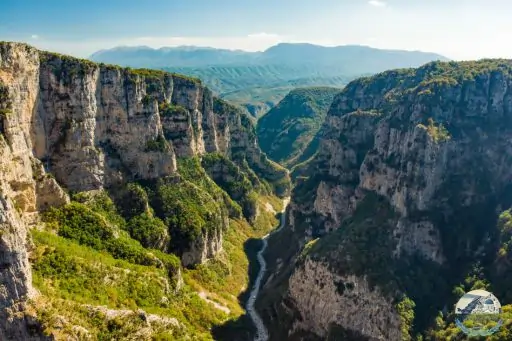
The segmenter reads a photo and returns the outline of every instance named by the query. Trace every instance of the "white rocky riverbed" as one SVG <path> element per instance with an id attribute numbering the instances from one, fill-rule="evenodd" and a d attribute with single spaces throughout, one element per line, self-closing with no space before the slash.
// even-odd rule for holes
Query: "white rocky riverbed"
<path id="1" fill-rule="evenodd" d="M 285 224 L 286 218 L 286 209 L 289 202 L 289 197 L 284 200 L 284 206 L 278 228 L 266 235 L 262 239 L 263 245 L 257 255 L 257 259 L 260 267 L 256 280 L 250 293 L 250 296 L 246 305 L 246 311 L 253 322 L 257 330 L 254 341 L 267 341 L 269 337 L 268 332 L 261 318 L 257 312 L 254 306 L 260 290 L 261 283 L 266 271 L 266 262 L 264 258 L 264 253 L 268 244 L 268 237 L 282 229 Z"/>

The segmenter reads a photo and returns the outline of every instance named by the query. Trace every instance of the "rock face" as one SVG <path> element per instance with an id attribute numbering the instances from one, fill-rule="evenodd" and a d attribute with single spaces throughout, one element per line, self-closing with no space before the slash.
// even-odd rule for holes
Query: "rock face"
<path id="1" fill-rule="evenodd" d="M 36 51 L 23 46 L 11 49 L 1 44 L 0 49 L 0 168 L 0 295 L 0 340 L 17 339 L 29 340 L 33 338 L 28 331 L 30 321 L 22 314 L 24 301 L 35 294 L 31 284 L 31 274 L 28 259 L 28 228 L 33 223 L 38 211 L 50 205 L 62 205 L 70 200 L 53 178 L 46 176 L 40 161 L 34 158 L 32 152 L 37 142 L 33 137 L 32 126 L 33 114 L 36 110 L 39 75 L 39 63 Z"/>
<path id="2" fill-rule="evenodd" d="M 280 296 L 258 303 L 275 336 L 300 339 L 309 332 L 319 339 L 344 335 L 344 340 L 397 340 L 410 338 L 410 334 L 424 331 L 435 316 L 451 298 L 451 290 L 469 266 L 479 259 L 477 249 L 495 255 L 495 228 L 498 212 L 511 205 L 510 187 L 512 179 L 512 149 L 509 142 L 512 137 L 512 62 L 504 60 L 485 60 L 477 62 L 449 63 L 434 62 L 420 68 L 391 71 L 352 82 L 335 98 L 322 129 L 322 141 L 318 153 L 305 172 L 309 177 L 296 186 L 293 194 L 287 234 L 295 241 L 293 256 L 276 247 L 275 272 L 265 285 L 263 296 L 278 287 L 282 289 Z M 411 330 L 397 305 L 406 295 L 416 303 L 415 331 Z M 336 282 L 344 282 L 343 290 L 335 291 Z M 422 283 L 429 283 L 431 289 L 425 289 Z"/>
<path id="3" fill-rule="evenodd" d="M 293 321 L 292 329 L 308 331 L 324 339 L 333 332 L 333 325 L 338 325 L 348 330 L 364 331 L 366 335 L 373 335 L 376 339 L 391 340 L 400 340 L 400 321 L 396 314 L 388 314 L 395 310 L 392 304 L 388 301 L 377 291 L 372 290 L 365 279 L 352 275 L 340 276 L 329 270 L 328 265 L 308 259 L 294 272 L 290 279 L 289 286 L 289 295 L 295 298 L 295 306 L 302 319 Z M 317 286 L 318 279 L 321 279 L 322 285 Z M 351 288 L 345 290 L 345 285 Z M 311 291 L 311 287 L 316 289 Z"/>
<path id="4" fill-rule="evenodd" d="M 157 71 L 124 69 L 39 51 L 27 45 L 14 43 L 0 43 L 0 202 L 0 305 L 4 327 L 0 329 L 0 338 L 31 339 L 28 335 L 1 334 L 19 330 L 14 314 L 17 302 L 22 302 L 33 294 L 30 271 L 27 256 L 27 234 L 30 224 L 37 221 L 37 211 L 67 203 L 69 199 L 62 187 L 74 191 L 87 191 L 111 187 L 131 181 L 142 180 L 154 180 L 175 174 L 177 170 L 177 158 L 202 155 L 213 152 L 220 153 L 250 168 L 264 180 L 284 192 L 288 190 L 285 170 L 270 162 L 258 148 L 254 128 L 249 120 L 240 110 L 214 98 L 211 92 L 195 79 Z M 190 245 L 186 258 L 192 261 L 201 261 L 216 254 L 222 247 L 222 225 L 218 230 L 203 236 L 196 245 Z"/>

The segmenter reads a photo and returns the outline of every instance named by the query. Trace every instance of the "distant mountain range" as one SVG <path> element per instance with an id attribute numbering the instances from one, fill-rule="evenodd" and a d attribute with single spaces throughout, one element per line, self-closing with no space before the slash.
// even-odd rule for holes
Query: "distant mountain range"
<path id="1" fill-rule="evenodd" d="M 262 52 L 252 52 L 189 46 L 154 49 L 146 46 L 132 47 L 120 47 L 96 52 L 89 58 L 93 61 L 139 68 L 159 68 L 200 78 L 220 96 L 226 99 L 245 106 L 253 115 L 258 116 L 277 104 L 294 87 L 315 86 L 327 86 L 342 87 L 354 78 L 396 68 L 417 67 L 431 61 L 438 60 L 447 61 L 447 58 L 438 54 L 416 51 L 386 50 L 354 45 L 328 47 L 309 44 L 280 43 Z"/>

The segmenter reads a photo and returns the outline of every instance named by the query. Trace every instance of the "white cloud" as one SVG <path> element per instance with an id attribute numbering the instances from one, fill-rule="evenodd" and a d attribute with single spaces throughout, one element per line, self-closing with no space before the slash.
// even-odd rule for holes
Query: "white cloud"
<path id="1" fill-rule="evenodd" d="M 39 39 L 39 36 L 35 34 L 30 36 L 32 37 L 31 38 L 35 40 Z"/>
<path id="2" fill-rule="evenodd" d="M 378 7 L 385 7 L 387 5 L 386 2 L 379 0 L 370 0 L 368 3 L 373 6 Z"/>
<path id="3" fill-rule="evenodd" d="M 280 35 L 276 34 L 271 34 L 263 32 L 259 32 L 261 33 L 256 33 L 250 34 L 246 37 L 250 38 L 267 39 L 279 39 L 280 37 Z"/>

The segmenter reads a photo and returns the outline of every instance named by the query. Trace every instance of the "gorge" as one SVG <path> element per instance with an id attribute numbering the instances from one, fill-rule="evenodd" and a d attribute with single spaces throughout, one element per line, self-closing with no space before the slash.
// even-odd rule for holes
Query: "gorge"
<path id="1" fill-rule="evenodd" d="M 0 340 L 254 340 L 447 340 L 459 337 L 451 308 L 464 291 L 490 289 L 501 301 L 506 321 L 501 330 L 486 340 L 508 340 L 511 336 L 512 195 L 512 61 L 495 59 L 466 62 L 430 62 L 418 68 L 395 69 L 355 80 L 342 89 L 322 88 L 292 91 L 257 128 L 243 109 L 216 97 L 199 79 L 157 70 L 123 68 L 41 51 L 22 43 L 0 43 Z M 279 161 L 295 167 L 291 181 L 289 171 L 265 155 L 260 146 Z M 290 132 L 304 137 L 300 144 L 290 143 Z"/>

